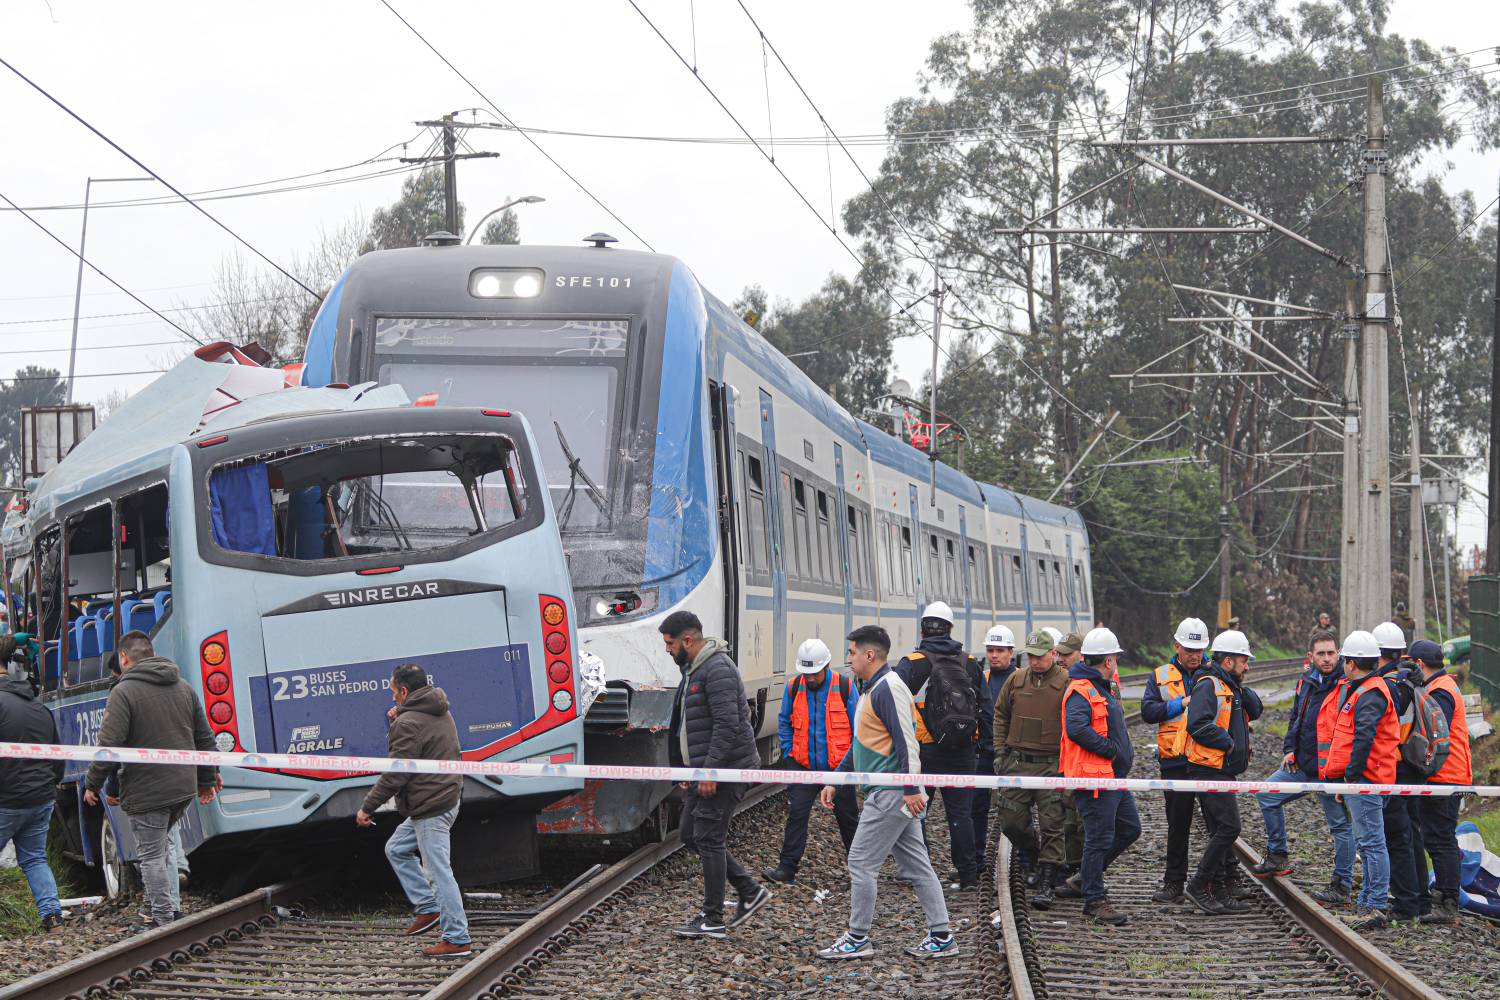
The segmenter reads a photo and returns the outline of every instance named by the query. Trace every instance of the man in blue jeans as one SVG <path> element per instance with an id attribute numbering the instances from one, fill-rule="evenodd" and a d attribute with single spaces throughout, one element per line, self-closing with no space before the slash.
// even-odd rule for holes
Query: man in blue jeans
<path id="1" fill-rule="evenodd" d="M 1283 746 L 1284 756 L 1280 767 L 1267 780 L 1275 782 L 1317 782 L 1320 765 L 1325 762 L 1344 681 L 1335 635 L 1327 630 L 1316 630 L 1310 635 L 1308 659 L 1311 664 L 1297 684 Z M 1320 902 L 1333 905 L 1347 904 L 1353 883 L 1354 839 L 1349 815 L 1343 803 L 1334 794 L 1316 794 L 1334 843 L 1334 866 L 1329 885 L 1310 894 Z M 1267 833 L 1266 857 L 1252 872 L 1257 879 L 1291 874 L 1295 866 L 1290 862 L 1283 806 L 1308 794 L 1301 792 L 1263 792 L 1256 795 Z"/>
<path id="2" fill-rule="evenodd" d="M 50 931 L 62 922 L 56 882 L 47 860 L 46 845 L 55 791 L 63 773 L 63 763 L 15 758 L 0 758 L 0 848 L 13 841 L 17 860 L 28 881 L 43 928 Z M 49 710 L 35 699 L 29 679 L 6 674 L 0 660 L 0 742 L 56 744 L 55 722 Z M 0 638 L 0 643 L 9 643 L 12 652 L 15 642 L 8 636 Z"/>
<path id="3" fill-rule="evenodd" d="M 473 954 L 461 892 L 452 871 L 450 832 L 459 812 L 463 778 L 459 775 L 386 772 L 369 792 L 355 819 L 359 826 L 374 826 L 373 813 L 394 795 L 397 809 L 405 817 L 385 845 L 385 853 L 416 913 L 403 933 L 411 937 L 441 925 L 442 940 L 422 950 L 429 958 L 458 958 Z M 425 670 L 414 663 L 399 664 L 389 683 L 395 705 L 389 712 L 388 757 L 404 759 L 461 760 L 459 737 L 443 690 L 429 685 Z"/>

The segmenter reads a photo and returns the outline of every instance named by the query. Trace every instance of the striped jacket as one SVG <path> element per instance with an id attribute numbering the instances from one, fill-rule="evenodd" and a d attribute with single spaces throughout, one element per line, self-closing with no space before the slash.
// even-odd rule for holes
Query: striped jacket
<path id="1" fill-rule="evenodd" d="M 838 770 L 871 773 L 921 774 L 914 718 L 915 712 L 913 696 L 905 684 L 887 663 L 873 678 L 864 683 L 855 714 L 852 748 Z M 913 795 L 921 790 L 916 784 L 903 787 L 904 794 Z"/>

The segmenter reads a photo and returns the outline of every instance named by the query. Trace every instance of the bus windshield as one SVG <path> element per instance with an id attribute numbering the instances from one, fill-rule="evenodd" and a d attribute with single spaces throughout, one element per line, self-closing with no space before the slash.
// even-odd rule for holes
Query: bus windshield
<path id="1" fill-rule="evenodd" d="M 560 528 L 564 533 L 609 528 L 616 465 L 609 457 L 618 453 L 620 386 L 624 382 L 630 323 L 624 319 L 499 319 L 425 318 L 376 318 L 374 376 L 380 384 L 400 384 L 413 400 L 439 406 L 501 406 L 525 413 L 533 424 Z"/>
<path id="2" fill-rule="evenodd" d="M 214 545 L 222 550 L 289 560 L 316 560 L 436 549 L 509 526 L 523 518 L 530 503 L 527 484 L 510 437 L 501 434 L 449 433 L 398 435 L 318 442 L 233 458 L 215 465 L 200 488 L 206 491 Z"/>

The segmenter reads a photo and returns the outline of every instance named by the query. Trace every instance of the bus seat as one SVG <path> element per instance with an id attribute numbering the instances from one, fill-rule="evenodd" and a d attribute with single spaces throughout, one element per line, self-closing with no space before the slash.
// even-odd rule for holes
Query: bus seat
<path id="1" fill-rule="evenodd" d="M 114 633 L 112 620 L 97 620 L 95 626 L 99 655 L 106 654 L 114 649 Z"/>
<path id="2" fill-rule="evenodd" d="M 78 641 L 79 658 L 99 657 L 100 653 L 98 633 L 98 625 L 96 621 L 86 621 L 83 629 L 79 630 Z"/>
<path id="3" fill-rule="evenodd" d="M 74 621 L 70 627 L 69 646 L 69 662 L 75 661 L 82 658 L 83 637 L 86 631 L 91 631 L 92 618 L 81 617 Z"/>
<path id="4" fill-rule="evenodd" d="M 61 654 L 60 642 L 49 642 L 44 655 L 44 687 L 48 689 L 56 688 L 62 675 Z"/>
<path id="5" fill-rule="evenodd" d="M 171 594 L 171 590 L 164 590 L 156 593 L 153 598 L 156 620 L 158 621 L 165 617 L 167 604 L 170 600 Z"/>
<path id="6" fill-rule="evenodd" d="M 153 603 L 139 602 L 131 610 L 126 620 L 127 630 L 138 630 L 149 634 L 156 621 L 156 613 Z"/>
<path id="7" fill-rule="evenodd" d="M 133 598 L 122 598 L 120 605 L 120 617 L 122 632 L 129 630 L 128 623 L 130 619 L 130 614 L 133 608 L 141 603 L 139 599 Z"/>

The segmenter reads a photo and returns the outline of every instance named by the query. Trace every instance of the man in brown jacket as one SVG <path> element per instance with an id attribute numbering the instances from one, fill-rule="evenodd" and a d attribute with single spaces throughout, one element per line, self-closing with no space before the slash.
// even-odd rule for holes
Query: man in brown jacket
<path id="1" fill-rule="evenodd" d="M 355 819 L 360 826 L 374 826 L 372 814 L 393 796 L 403 819 L 385 845 L 385 853 L 416 913 L 404 932 L 409 937 L 441 925 L 442 941 L 423 949 L 425 956 L 439 958 L 470 956 L 472 951 L 462 895 L 452 871 L 450 833 L 459 809 L 463 776 L 387 771 L 369 792 Z M 391 722 L 388 734 L 388 757 L 402 759 L 461 760 L 459 739 L 444 691 L 430 685 L 424 669 L 410 662 L 397 666 L 389 683 L 395 705 L 388 714 Z"/>

